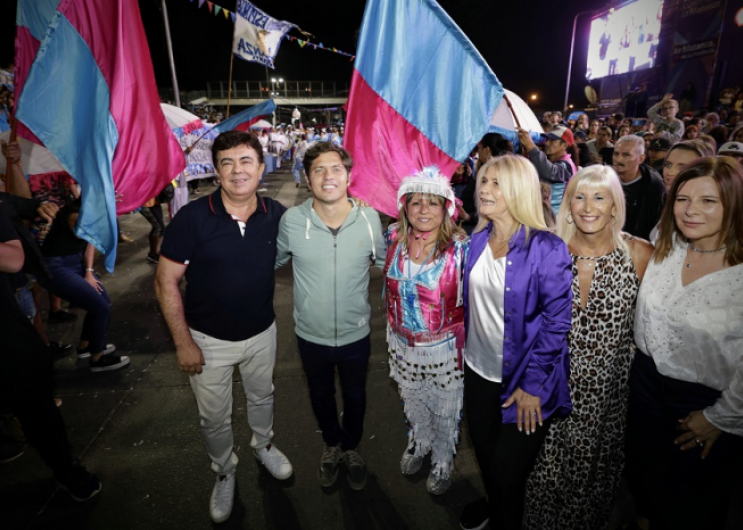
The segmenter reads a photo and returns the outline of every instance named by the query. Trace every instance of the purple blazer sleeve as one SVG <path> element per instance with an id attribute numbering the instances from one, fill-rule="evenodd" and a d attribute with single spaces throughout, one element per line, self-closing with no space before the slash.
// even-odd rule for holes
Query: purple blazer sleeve
<path id="1" fill-rule="evenodd" d="M 525 357 L 525 368 L 517 384 L 510 384 L 508 395 L 518 387 L 530 394 L 540 397 L 543 414 L 545 418 L 555 413 L 561 416 L 567 414 L 571 409 L 568 383 L 569 377 L 569 358 L 567 342 L 567 335 L 571 328 L 572 282 L 572 262 L 566 245 L 561 241 L 554 245 L 539 245 L 539 263 L 536 264 L 535 271 L 538 289 L 537 298 L 538 317 L 533 323 L 539 322 L 531 347 Z"/>

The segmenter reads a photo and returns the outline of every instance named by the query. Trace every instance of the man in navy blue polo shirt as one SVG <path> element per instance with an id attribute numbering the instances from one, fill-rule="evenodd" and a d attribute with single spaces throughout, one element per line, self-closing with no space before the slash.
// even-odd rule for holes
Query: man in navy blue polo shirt
<path id="1" fill-rule="evenodd" d="M 253 433 L 251 444 L 256 456 L 274 477 L 283 480 L 292 475 L 292 467 L 288 460 L 271 442 L 273 435 L 273 390 L 272 377 L 276 353 L 276 331 L 273 304 L 276 242 L 280 218 L 286 209 L 280 203 L 255 194 L 264 168 L 261 144 L 253 134 L 230 130 L 217 136 L 212 147 L 213 161 L 221 187 L 212 194 L 183 207 L 166 228 L 156 279 L 156 291 L 161 308 L 174 339 L 180 370 L 189 373 L 191 386 L 197 401 L 203 438 L 217 478 L 210 502 L 210 513 L 213 521 L 219 523 L 229 518 L 233 503 L 237 457 L 233 452 L 232 409 L 232 376 L 235 365 L 239 368 L 247 400 L 248 421 Z M 187 281 L 185 300 L 180 295 L 179 284 L 184 275 Z"/>

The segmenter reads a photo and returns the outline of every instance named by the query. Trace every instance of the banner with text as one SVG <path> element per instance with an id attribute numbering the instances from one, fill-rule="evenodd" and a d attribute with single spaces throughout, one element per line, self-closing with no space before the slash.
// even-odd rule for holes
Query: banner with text
<path id="1" fill-rule="evenodd" d="M 724 0 L 680 0 L 676 17 L 674 40 L 666 92 L 672 92 L 678 100 L 683 89 L 693 88 L 689 93 L 693 95 L 692 108 L 696 109 L 707 104 L 712 89 L 713 75 L 722 23 Z"/>
<path id="2" fill-rule="evenodd" d="M 273 61 L 279 48 L 282 39 L 286 33 L 297 25 L 288 22 L 276 20 L 265 13 L 246 0 L 238 0 L 234 30 L 233 51 L 237 56 L 245 60 L 259 63 L 272 68 L 274 67 Z"/>

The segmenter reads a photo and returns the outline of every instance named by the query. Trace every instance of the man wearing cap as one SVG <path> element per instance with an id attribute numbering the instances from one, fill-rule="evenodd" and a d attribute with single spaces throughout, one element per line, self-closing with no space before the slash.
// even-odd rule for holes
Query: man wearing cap
<path id="1" fill-rule="evenodd" d="M 665 157 L 672 144 L 668 139 L 659 136 L 651 141 L 648 147 L 648 155 L 649 165 L 660 174 L 662 174 Z"/>
<path id="2" fill-rule="evenodd" d="M 540 181 L 548 183 L 551 189 L 550 203 L 555 213 L 558 211 L 563 195 L 566 184 L 576 172 L 576 167 L 568 151 L 574 144 L 573 132 L 569 128 L 562 126 L 555 126 L 550 133 L 545 133 L 546 143 L 544 152 L 540 151 L 533 142 L 528 131 L 517 127 L 519 139 L 527 153 L 530 160 L 537 170 Z"/>
<path id="3" fill-rule="evenodd" d="M 365 382 L 371 349 L 370 336 L 371 311 L 368 293 L 371 264 L 384 267 L 386 251 L 379 215 L 371 208 L 359 207 L 347 196 L 353 161 L 345 150 L 328 142 L 318 142 L 307 150 L 304 159 L 306 182 L 313 196 L 301 205 L 290 208 L 281 219 L 277 243 L 276 268 L 292 260 L 294 283 L 294 314 L 297 343 L 309 390 L 311 404 L 325 444 L 318 471 L 320 486 L 331 487 L 337 479 L 339 463 L 345 462 L 348 485 L 355 490 L 363 489 L 366 481 L 365 464 L 358 451 L 362 435 L 366 403 Z M 335 397 L 335 374 L 337 368 L 343 399 L 343 414 L 340 422 Z"/>
<path id="4" fill-rule="evenodd" d="M 678 102 L 673 99 L 673 93 L 667 93 L 660 101 L 647 110 L 647 114 L 649 118 L 655 125 L 655 135 L 668 139 L 672 144 L 680 141 L 685 129 L 684 123 L 676 117 L 679 109 Z"/>
<path id="5" fill-rule="evenodd" d="M 741 163 L 743 163 L 743 143 L 739 142 L 728 142 L 722 145 L 718 153 L 719 155 L 730 156 L 734 157 Z"/>

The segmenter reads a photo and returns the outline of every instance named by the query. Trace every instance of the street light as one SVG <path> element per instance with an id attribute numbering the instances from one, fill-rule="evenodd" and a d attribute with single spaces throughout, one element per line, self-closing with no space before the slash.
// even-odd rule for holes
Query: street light
<path id="1" fill-rule="evenodd" d="M 537 96 L 536 94 L 532 94 L 530 98 L 532 101 L 536 101 L 537 100 Z"/>
<path id="2" fill-rule="evenodd" d="M 567 109 L 571 75 L 574 50 L 574 46 L 577 23 L 578 18 L 583 15 L 596 13 L 596 10 L 590 10 L 578 13 L 574 18 L 571 41 L 570 56 L 569 60 L 567 77 L 565 95 L 563 109 Z M 613 13 L 613 7 L 611 11 Z"/>
<path id="3" fill-rule="evenodd" d="M 282 78 L 271 78 L 272 87 L 272 95 L 276 95 L 276 96 L 280 95 L 278 91 L 274 92 L 273 91 L 276 90 L 281 90 L 281 85 L 285 86 L 284 87 L 284 92 L 286 88 L 286 86 L 284 83 L 284 79 Z M 275 85 L 279 85 L 278 87 Z"/>

